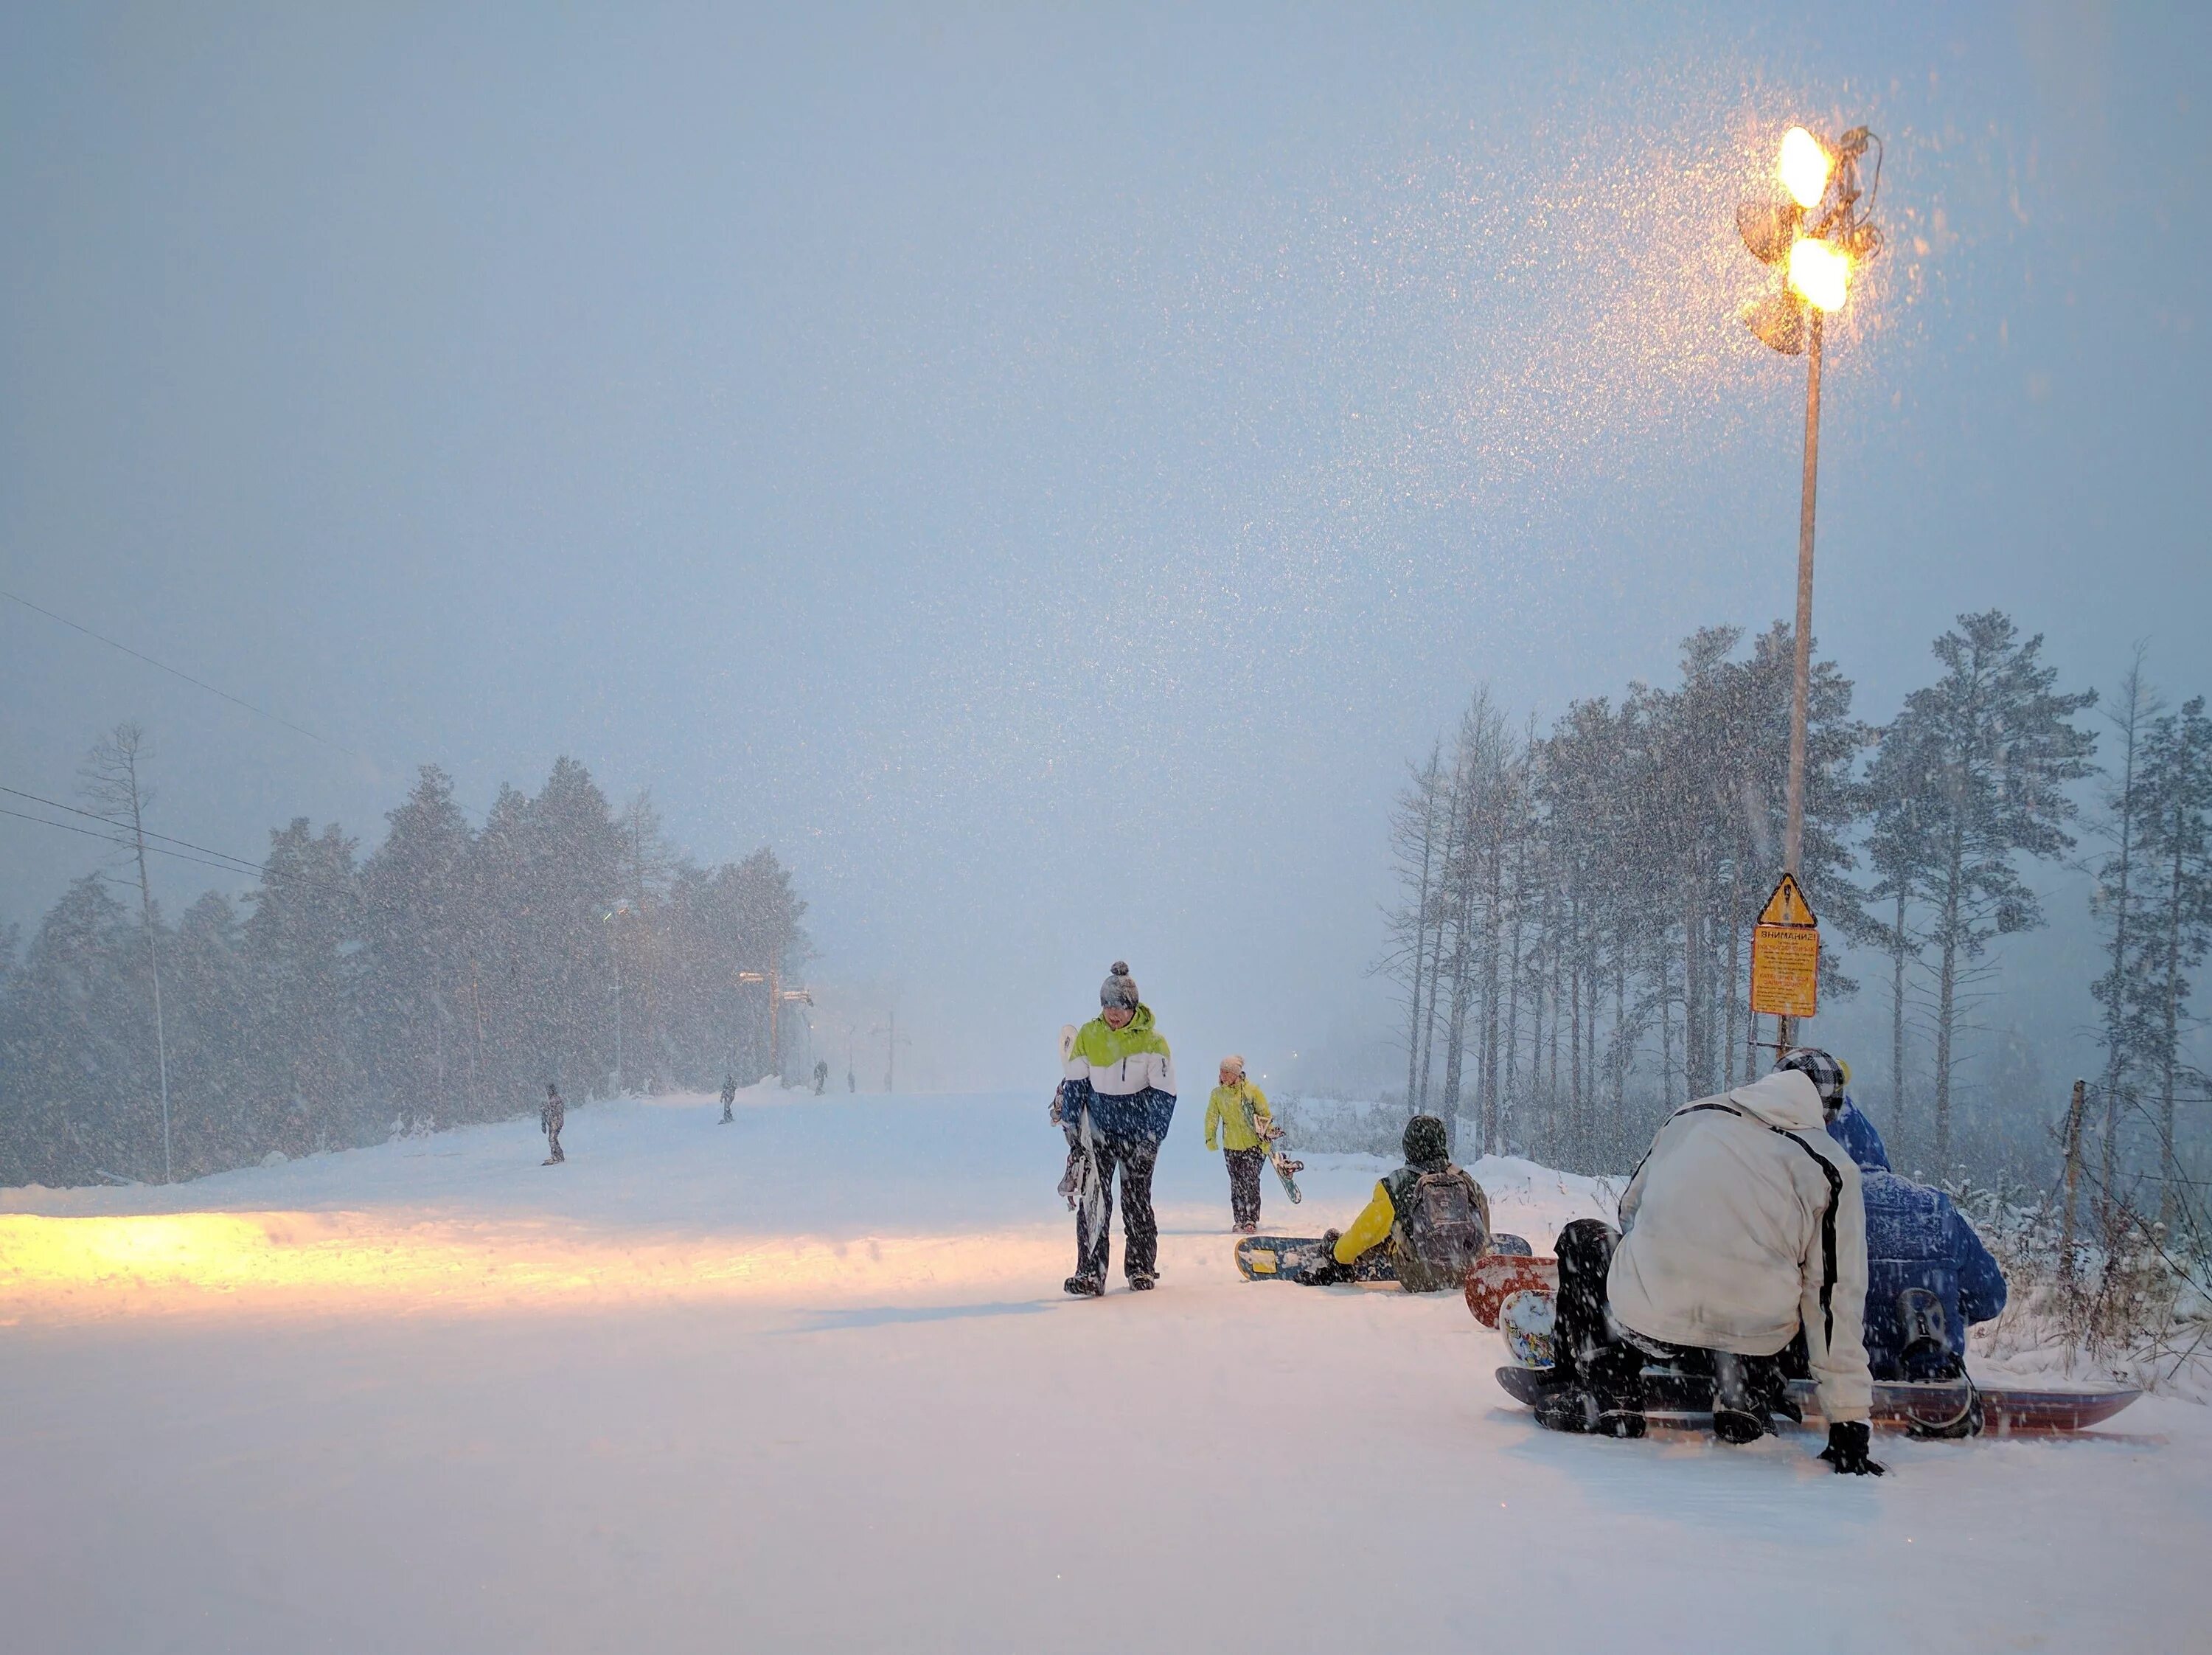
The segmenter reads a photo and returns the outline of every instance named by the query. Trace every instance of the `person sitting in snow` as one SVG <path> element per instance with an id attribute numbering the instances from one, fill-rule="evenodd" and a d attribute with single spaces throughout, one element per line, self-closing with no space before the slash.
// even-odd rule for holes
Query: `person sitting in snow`
<path id="1" fill-rule="evenodd" d="M 1555 1383 L 1534 1412 L 1547 1428 L 1632 1438 L 1644 1434 L 1642 1368 L 1647 1360 L 1710 1366 L 1714 1377 L 1714 1431 L 1725 1442 L 1745 1444 L 1771 1431 L 1775 1411 L 1796 1418 L 1782 1370 L 1783 1355 L 1801 1335 L 1829 1433 L 1823 1457 L 1838 1474 L 1882 1474 L 1869 1453 L 1872 1379 L 1863 1329 L 1868 1275 L 1866 1215 L 1858 1168 L 1824 1130 L 1824 1085 L 1840 1100 L 1841 1069 L 1825 1052 L 1792 1050 L 1762 1080 L 1678 1109 L 1660 1129 L 1620 1202 L 1620 1231 L 1591 1219 L 1569 1223 L 1556 1243 L 1559 1279 L 1554 1335 Z"/>
<path id="2" fill-rule="evenodd" d="M 1395 1278 L 1407 1292 L 1456 1291 L 1462 1287 L 1468 1269 L 1490 1245 L 1490 1214 L 1486 1195 L 1471 1175 L 1449 1160 L 1446 1128 L 1439 1117 L 1424 1114 L 1411 1117 L 1401 1139 L 1406 1164 L 1378 1182 L 1369 1203 L 1347 1231 L 1328 1230 L 1321 1239 L 1316 1262 L 1298 1278 L 1310 1285 L 1330 1285 L 1354 1279 L 1357 1260 L 1376 1248 L 1386 1249 Z"/>
<path id="3" fill-rule="evenodd" d="M 1853 1150 L 1860 1171 L 1866 1219 L 1868 1281 L 1864 1326 L 1870 1368 L 1876 1380 L 1950 1381 L 1963 1376 L 1967 1328 L 1998 1316 L 2007 1303 L 2008 1288 L 2002 1268 L 1948 1196 L 1893 1171 L 1877 1136 Z"/>
<path id="4" fill-rule="evenodd" d="M 1247 1078 L 1243 1056 L 1234 1055 L 1223 1058 L 1218 1071 L 1219 1083 L 1212 1093 L 1204 1124 L 1205 1147 L 1211 1153 L 1219 1144 L 1226 1164 L 1231 1188 L 1233 1229 L 1239 1233 L 1256 1233 L 1261 1211 L 1261 1174 L 1267 1155 L 1267 1130 L 1273 1122 L 1266 1093 Z"/>
<path id="5" fill-rule="evenodd" d="M 1063 1284 L 1067 1293 L 1082 1296 L 1103 1295 L 1109 1258 L 1114 1175 L 1120 1171 L 1123 1210 L 1125 1276 L 1132 1291 L 1151 1290 L 1157 1283 L 1158 1231 L 1150 1189 L 1159 1147 L 1170 1128 L 1176 1100 L 1172 1056 L 1124 962 L 1116 960 L 1100 989 L 1101 1014 L 1078 1031 L 1053 1108 L 1080 1161 L 1075 1204 L 1079 1253 L 1077 1271 Z"/>

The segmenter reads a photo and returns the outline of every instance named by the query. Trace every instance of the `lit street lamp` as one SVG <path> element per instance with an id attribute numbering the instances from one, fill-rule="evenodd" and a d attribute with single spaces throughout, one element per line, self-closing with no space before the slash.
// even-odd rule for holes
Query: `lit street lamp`
<path id="1" fill-rule="evenodd" d="M 1880 139 L 1861 125 L 1831 145 L 1801 126 L 1791 128 L 1783 140 L 1777 169 L 1787 198 L 1743 203 L 1737 210 L 1737 226 L 1747 246 L 1761 262 L 1782 267 L 1780 289 L 1747 308 L 1743 319 L 1759 338 L 1779 353 L 1808 356 L 1807 406 L 1801 504 L 1792 712 L 1786 799 L 1784 872 L 1800 879 L 1802 844 L 1823 316 L 1845 307 L 1854 271 L 1878 253 L 1881 239 L 1870 217 L 1881 167 Z M 1870 141 L 1877 150 L 1873 179 L 1862 190 L 1858 168 Z M 1793 1042 L 1792 1019 L 1778 1019 L 1778 1043 L 1784 1049 Z"/>

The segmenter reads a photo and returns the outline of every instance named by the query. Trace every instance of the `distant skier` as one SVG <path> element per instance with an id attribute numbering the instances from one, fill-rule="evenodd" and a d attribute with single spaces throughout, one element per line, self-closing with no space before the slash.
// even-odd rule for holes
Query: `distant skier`
<path id="1" fill-rule="evenodd" d="M 825 1060 L 817 1060 L 814 1071 L 814 1094 L 819 1098 L 824 1093 L 829 1075 L 829 1067 Z"/>
<path id="2" fill-rule="evenodd" d="M 1100 989 L 1101 1015 L 1078 1031 L 1066 1060 L 1054 1111 L 1088 1165 L 1092 1197 L 1077 1205 L 1078 1270 L 1063 1285 L 1070 1295 L 1103 1295 L 1109 1258 L 1115 1171 L 1120 1169 L 1123 1208 L 1125 1275 L 1132 1291 L 1151 1290 L 1157 1283 L 1158 1229 L 1150 1192 L 1159 1146 L 1169 1130 L 1176 1100 L 1172 1056 L 1124 962 L 1116 961 Z"/>
<path id="3" fill-rule="evenodd" d="M 1714 1378 L 1714 1432 L 1723 1442 L 1746 1444 L 1771 1431 L 1773 1413 L 1797 1417 L 1787 1391 L 1783 1362 L 1800 1334 L 1830 1435 L 1822 1457 L 1839 1474 L 1882 1474 L 1869 1453 L 1872 1380 L 1863 1330 L 1868 1273 L 1866 1219 L 1858 1169 L 1823 1130 L 1824 1104 L 1841 1098 L 1841 1069 L 1827 1054 L 1802 1049 L 1788 1054 L 1766 1078 L 1678 1109 L 1661 1128 L 1620 1202 L 1620 1232 L 1595 1219 L 1571 1221 L 1557 1239 L 1556 1384 L 1535 1408 L 1537 1421 L 1550 1429 L 1632 1438 L 1644 1435 L 1643 1368 L 1648 1359 L 1711 1366 Z"/>
<path id="4" fill-rule="evenodd" d="M 1352 1267 L 1361 1256 L 1376 1247 L 1388 1247 L 1397 1281 L 1407 1292 L 1458 1291 L 1468 1269 L 1490 1245 L 1490 1213 L 1486 1195 L 1471 1175 L 1449 1160 L 1446 1128 L 1439 1117 L 1424 1114 L 1411 1117 L 1401 1137 L 1406 1165 L 1378 1182 L 1369 1202 L 1347 1232 L 1328 1230 L 1321 1239 L 1319 1261 L 1299 1279 L 1310 1285 L 1330 1285 L 1354 1279 Z"/>
<path id="5" fill-rule="evenodd" d="M 1233 1228 L 1238 1233 L 1256 1233 L 1261 1213 L 1261 1173 L 1267 1157 L 1265 1128 L 1273 1124 L 1273 1117 L 1266 1094 L 1246 1077 L 1243 1057 L 1234 1055 L 1222 1059 L 1218 1072 L 1219 1083 L 1212 1093 L 1204 1124 L 1205 1147 L 1210 1152 L 1216 1148 L 1218 1137 L 1229 1175 Z"/>
<path id="6" fill-rule="evenodd" d="M 738 1089 L 733 1074 L 726 1073 L 720 1094 L 723 1110 L 719 1124 L 728 1124 L 733 1122 L 732 1108 L 734 1098 Z"/>
<path id="7" fill-rule="evenodd" d="M 541 1127 L 548 1136 L 550 1153 L 543 1165 L 550 1165 L 566 1160 L 560 1141 L 560 1135 L 565 1121 L 565 1104 L 556 1086 L 549 1081 L 546 1087 L 546 1099 L 541 1109 Z"/>

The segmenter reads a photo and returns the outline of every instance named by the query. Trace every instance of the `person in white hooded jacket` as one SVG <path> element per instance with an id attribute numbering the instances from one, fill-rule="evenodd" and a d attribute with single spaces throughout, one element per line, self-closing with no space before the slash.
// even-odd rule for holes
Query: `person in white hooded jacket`
<path id="1" fill-rule="evenodd" d="M 1838 1071 L 1826 1054 L 1795 1050 L 1763 1080 L 1682 1107 L 1662 1125 L 1620 1202 L 1620 1232 L 1592 1220 L 1569 1225 L 1559 1238 L 1558 1385 L 1536 1412 L 1552 1428 L 1642 1436 L 1641 1372 L 1645 1360 L 1709 1360 L 1715 1379 L 1715 1434 L 1746 1443 L 1771 1430 L 1772 1411 L 1790 1412 L 1781 1365 L 1802 1334 L 1804 1360 L 1817 1386 L 1831 1440 L 1823 1456 L 1839 1472 L 1881 1474 L 1868 1455 L 1872 1381 L 1862 1327 L 1867 1276 L 1865 1226 L 1858 1168 L 1826 1132 L 1818 1074 Z"/>

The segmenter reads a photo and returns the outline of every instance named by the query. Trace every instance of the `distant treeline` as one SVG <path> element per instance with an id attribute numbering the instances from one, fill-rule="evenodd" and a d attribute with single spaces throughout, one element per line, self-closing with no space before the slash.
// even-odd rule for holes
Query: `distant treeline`
<path id="1" fill-rule="evenodd" d="M 1478 1126 L 1485 1147 L 1523 1149 L 1576 1168 L 1626 1167 L 1665 1109 L 1739 1082 L 1772 1061 L 1751 1045 L 1747 936 L 1781 866 L 1792 678 L 1790 631 L 1778 622 L 1743 652 L 1738 630 L 1710 628 L 1685 641 L 1678 683 L 1572 704 L 1548 731 L 1516 730 L 1485 691 L 1413 776 L 1393 816 L 1393 849 L 1404 896 L 1382 966 L 1403 989 L 1407 1098 Z M 2022 867 L 2076 851 L 2077 784 L 2094 774 L 2098 734 L 2081 723 L 2095 692 L 2061 690 L 2033 638 L 1996 611 L 1961 617 L 1933 646 L 1940 673 L 1880 728 L 1852 716 L 1853 685 L 1828 661 L 1814 665 L 1810 703 L 1802 879 L 1825 931 L 1881 958 L 1888 1050 L 1861 1057 L 1858 1092 L 1898 1142 L 1933 1168 L 1957 1166 L 1961 1037 L 1994 990 L 1987 953 L 1993 939 L 2045 922 Z M 2188 1062 L 2194 972 L 2212 939 L 2212 727 L 2201 697 L 2168 713 L 2142 684 L 2138 662 L 2107 712 L 2120 751 L 2088 826 L 2106 842 L 2095 902 L 2106 946 L 2094 969 L 2103 1070 L 2095 1085 L 2108 1189 L 2122 1188 L 2128 1171 L 2174 1187 L 2190 1105 L 2208 1089 Z M 2066 1100 L 2058 1094 L 1999 1100 L 1972 1149 L 1986 1163 L 1995 1141 L 2037 1136 Z M 1823 964 L 1823 1004 L 1856 992 L 1831 956 Z"/>
<path id="2" fill-rule="evenodd" d="M 370 856 L 334 824 L 316 833 L 304 817 L 272 833 L 258 884 L 239 904 L 211 891 L 170 923 L 141 879 L 134 853 L 145 794 L 139 733 L 126 725 L 100 746 L 87 773 L 86 797 L 125 843 L 122 873 L 79 879 L 28 938 L 0 932 L 0 1183 L 59 1184 L 163 1177 L 162 1073 L 166 1067 L 171 1163 L 179 1178 L 260 1159 L 380 1140 L 391 1131 L 500 1118 L 535 1108 L 549 1080 L 576 1100 L 618 1089 L 717 1086 L 727 1071 L 748 1084 L 772 1068 L 765 984 L 740 982 L 739 973 L 799 972 L 809 955 L 801 901 L 771 851 L 708 869 L 668 852 L 647 799 L 617 813 L 582 764 L 562 758 L 535 797 L 504 787 L 480 830 L 471 830 L 443 772 L 428 766 Z"/>

